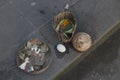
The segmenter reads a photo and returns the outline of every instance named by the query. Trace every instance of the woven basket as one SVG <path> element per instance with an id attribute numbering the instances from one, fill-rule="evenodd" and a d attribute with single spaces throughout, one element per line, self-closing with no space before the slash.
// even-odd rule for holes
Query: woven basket
<path id="1" fill-rule="evenodd" d="M 44 67 L 41 69 L 37 71 L 28 72 L 26 73 L 35 74 L 42 73 L 43 72 L 48 68 L 52 61 L 52 55 L 50 49 L 49 49 L 45 56 L 46 60 L 46 63 L 44 63 Z M 22 51 L 26 50 L 26 47 L 28 42 L 27 41 L 19 51 L 17 55 L 17 66 L 19 66 L 24 62 L 22 61 L 21 60 L 19 56 L 19 55 Z M 31 44 L 36 44 L 40 45 L 43 44 L 48 45 L 42 42 L 36 38 L 33 38 L 28 41 L 35 41 Z M 27 55 L 26 57 L 28 57 Z M 49 48 L 49 47 L 48 46 L 48 48 Z M 24 70 L 23 69 L 23 71 L 24 71 Z"/>
<path id="2" fill-rule="evenodd" d="M 61 37 L 61 34 L 56 31 L 57 34 L 59 39 L 60 40 L 64 43 L 70 42 L 71 41 L 73 36 L 76 29 L 76 21 L 72 13 L 68 11 L 64 11 L 60 13 L 54 17 L 54 31 L 55 29 L 55 28 L 59 23 L 62 19 L 67 19 L 71 21 L 74 25 L 74 27 L 73 25 L 74 29 L 72 33 L 70 38 L 69 39 L 65 39 L 62 35 Z"/>
<path id="3" fill-rule="evenodd" d="M 72 40 L 73 47 L 77 50 L 81 52 L 88 50 L 91 46 L 92 42 L 91 36 L 88 34 L 84 32 L 77 32 L 79 33 L 75 34 Z"/>

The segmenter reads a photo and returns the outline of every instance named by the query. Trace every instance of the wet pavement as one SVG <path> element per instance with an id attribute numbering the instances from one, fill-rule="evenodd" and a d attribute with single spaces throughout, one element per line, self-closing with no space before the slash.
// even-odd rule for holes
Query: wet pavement
<path id="1" fill-rule="evenodd" d="M 61 43 L 58 40 L 56 35 L 52 28 L 53 24 L 52 25 L 52 20 L 55 15 L 61 11 L 63 11 L 63 9 L 66 3 L 70 4 L 71 5 L 70 10 L 75 15 L 78 22 L 76 23 L 79 25 L 77 29 L 77 33 L 79 31 L 83 31 L 88 33 L 92 36 L 93 42 L 95 41 L 109 29 L 111 25 L 113 25 L 116 21 L 120 20 L 120 10 L 119 12 L 120 6 L 120 1 L 118 0 L 105 0 L 107 1 L 102 0 L 98 2 L 97 0 L 78 0 L 80 1 L 74 0 L 58 0 L 60 1 L 50 0 L 52 1 L 45 0 L 0 0 L 0 38 L 1 36 L 0 43 L 0 80 L 49 80 L 53 79 L 53 77 L 66 67 L 68 63 L 70 63 L 75 57 L 79 55 L 80 54 L 71 47 L 70 48 L 70 54 L 66 55 L 62 58 L 61 59 L 57 57 L 55 53 L 54 47 L 57 43 Z M 48 69 L 47 71 L 42 74 L 34 75 L 27 74 L 17 68 L 16 63 L 16 58 L 17 52 L 22 45 L 28 40 L 33 37 L 36 37 L 40 39 L 45 42 L 47 42 L 51 49 L 53 56 L 53 61 L 51 65 Z M 105 64 L 102 63 L 98 65 L 103 67 L 99 67 L 94 70 L 94 65 L 93 63 L 86 60 L 86 62 L 79 63 L 81 64 L 79 65 L 84 64 L 86 65 L 81 65 L 85 68 L 81 68 L 80 70 L 77 66 L 76 70 L 72 72 L 76 74 L 75 76 L 74 74 L 73 79 L 71 76 L 71 80 L 93 80 L 92 78 L 88 79 L 92 73 L 93 76 L 97 76 L 94 79 L 94 80 L 99 78 L 100 80 L 105 79 L 103 80 L 110 78 L 106 75 L 107 76 L 104 76 L 109 78 L 105 78 L 102 76 L 98 76 L 100 75 L 99 71 L 104 67 L 107 65 L 104 63 Z M 114 66 L 115 65 L 111 63 L 110 64 L 111 59 L 104 59 L 102 58 L 103 62 L 110 62 L 109 66 L 113 66 L 112 69 L 110 68 L 111 71 L 113 68 L 113 73 L 109 74 L 107 75 L 111 76 L 115 72 L 117 72 L 116 70 L 116 66 Z M 92 52 L 97 55 L 93 55 L 93 56 L 100 56 L 98 54 L 100 54 L 105 45 L 99 50 L 99 47 L 96 51 Z M 105 70 L 105 73 L 103 70 L 103 73 L 107 74 L 107 70 L 110 73 L 109 68 L 108 66 Z M 85 67 L 89 66 L 85 66 L 88 65 L 91 64 L 91 68 L 86 69 Z M 107 46 L 107 50 L 112 50 L 110 46 L 111 45 Z M 119 80 L 117 77 L 117 73 L 116 74 L 113 79 L 111 78 L 109 79 L 114 80 L 116 77 Z M 112 55 L 112 54 L 114 50 L 110 52 L 111 56 L 116 57 Z M 79 72 L 78 70 L 83 71 L 79 74 L 76 73 L 79 73 Z M 106 54 L 110 53 L 108 52 L 110 51 L 105 51 Z M 101 56 L 99 59 L 98 57 L 98 61 L 101 60 Z M 96 63 L 98 63 L 96 58 L 95 57 Z M 95 71 L 91 72 L 90 71 L 91 69 Z M 120 70 L 117 66 L 117 70 Z M 116 42 L 112 45 L 117 44 Z M 117 48 L 119 46 L 116 46 L 116 50 Z M 116 61 L 116 65 L 118 64 Z M 112 42 L 111 40 L 110 43 Z M 84 69 L 86 70 L 85 72 Z M 80 76 L 83 75 L 82 77 Z"/>

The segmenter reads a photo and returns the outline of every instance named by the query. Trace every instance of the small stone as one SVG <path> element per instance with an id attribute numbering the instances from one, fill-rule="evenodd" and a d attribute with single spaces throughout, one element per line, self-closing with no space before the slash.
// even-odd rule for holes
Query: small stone
<path id="1" fill-rule="evenodd" d="M 66 49 L 64 45 L 62 44 L 58 44 L 57 46 L 57 50 L 62 53 L 66 51 Z"/>

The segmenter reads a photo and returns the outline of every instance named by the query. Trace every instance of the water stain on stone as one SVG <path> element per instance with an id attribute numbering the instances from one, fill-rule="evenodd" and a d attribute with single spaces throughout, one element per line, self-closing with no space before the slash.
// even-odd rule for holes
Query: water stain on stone
<path id="1" fill-rule="evenodd" d="M 40 9 L 40 13 L 44 15 L 46 14 L 45 11 L 41 10 Z"/>
<path id="2" fill-rule="evenodd" d="M 54 7 L 55 8 L 57 8 L 56 4 Z"/>

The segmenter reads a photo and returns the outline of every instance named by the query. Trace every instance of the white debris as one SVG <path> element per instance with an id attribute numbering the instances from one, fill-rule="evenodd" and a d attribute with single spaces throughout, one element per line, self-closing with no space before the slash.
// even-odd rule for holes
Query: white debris
<path id="1" fill-rule="evenodd" d="M 29 57 L 25 58 L 25 62 L 20 65 L 19 67 L 24 70 L 25 70 L 26 64 L 29 63 L 29 58 L 27 58 Z"/>
<path id="2" fill-rule="evenodd" d="M 31 67 L 31 71 L 34 71 L 34 69 L 32 65 Z"/>
<path id="3" fill-rule="evenodd" d="M 66 4 L 65 9 L 69 9 L 69 4 Z"/>
<path id="4" fill-rule="evenodd" d="M 35 51 L 36 54 L 39 54 L 41 52 L 41 48 L 40 50 L 37 45 L 33 45 L 31 48 L 31 51 Z"/>
<path id="5" fill-rule="evenodd" d="M 64 45 L 62 44 L 58 44 L 57 46 L 57 50 L 62 53 L 66 51 L 66 49 Z"/>
<path id="6" fill-rule="evenodd" d="M 36 2 L 32 2 L 31 5 L 31 6 L 35 6 L 36 4 Z"/>
<path id="7" fill-rule="evenodd" d="M 37 51 L 38 47 L 37 45 L 34 45 L 31 47 L 31 51 Z"/>
<path id="8" fill-rule="evenodd" d="M 42 49 L 38 49 L 36 52 L 36 54 L 39 54 L 41 50 Z"/>

